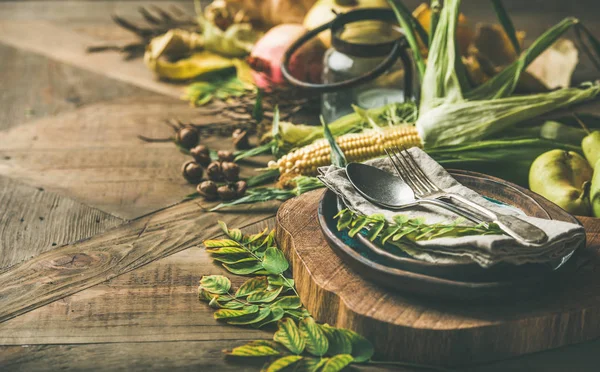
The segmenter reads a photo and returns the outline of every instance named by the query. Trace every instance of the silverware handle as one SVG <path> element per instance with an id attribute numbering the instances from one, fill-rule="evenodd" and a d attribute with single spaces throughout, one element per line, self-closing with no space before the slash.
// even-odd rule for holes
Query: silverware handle
<path id="1" fill-rule="evenodd" d="M 539 244 L 545 242 L 548 238 L 545 232 L 536 226 L 515 216 L 508 215 L 494 212 L 458 194 L 450 193 L 447 196 L 464 204 L 487 216 L 505 232 L 512 237 L 527 243 Z"/>
<path id="2" fill-rule="evenodd" d="M 468 209 L 462 208 L 438 199 L 430 199 L 424 198 L 426 199 L 418 199 L 419 204 L 420 203 L 434 205 L 452 212 L 465 218 L 477 224 L 484 223 L 487 227 L 487 223 L 479 217 L 470 212 Z"/>

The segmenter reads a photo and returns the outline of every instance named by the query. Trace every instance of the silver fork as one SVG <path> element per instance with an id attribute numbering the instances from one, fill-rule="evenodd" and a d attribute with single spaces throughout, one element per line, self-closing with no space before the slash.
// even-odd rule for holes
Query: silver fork
<path id="1" fill-rule="evenodd" d="M 460 202 L 470 209 L 487 218 L 492 222 L 497 224 L 502 230 L 512 237 L 522 242 L 532 244 L 540 244 L 547 240 L 547 236 L 544 231 L 533 225 L 512 215 L 500 214 L 478 204 L 459 194 L 448 192 L 438 187 L 424 172 L 409 152 L 402 146 L 403 152 L 397 147 L 384 149 L 390 159 L 399 176 L 413 189 L 416 198 L 423 199 L 451 199 Z"/>

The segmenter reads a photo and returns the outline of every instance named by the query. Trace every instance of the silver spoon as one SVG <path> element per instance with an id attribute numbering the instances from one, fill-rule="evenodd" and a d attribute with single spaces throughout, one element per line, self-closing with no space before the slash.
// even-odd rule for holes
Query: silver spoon
<path id="1" fill-rule="evenodd" d="M 438 199 L 416 199 L 413 190 L 400 178 L 387 172 L 372 166 L 359 163 L 349 163 L 346 167 L 346 173 L 348 178 L 356 190 L 364 197 L 373 203 L 389 209 L 398 210 L 412 207 L 423 204 L 433 205 L 448 210 L 469 220 L 477 224 L 481 223 L 487 226 L 487 222 L 482 219 L 468 210 L 454 205 Z"/>

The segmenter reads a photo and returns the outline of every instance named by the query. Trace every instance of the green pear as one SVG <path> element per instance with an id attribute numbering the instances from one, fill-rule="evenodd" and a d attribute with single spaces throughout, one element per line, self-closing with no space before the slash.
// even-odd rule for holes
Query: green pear
<path id="1" fill-rule="evenodd" d="M 593 131 L 584 138 L 581 145 L 585 156 L 589 163 L 594 166 L 600 158 L 600 131 Z"/>
<path id="2" fill-rule="evenodd" d="M 529 175 L 529 181 L 530 189 L 551 201 L 570 213 L 583 216 L 591 216 L 590 189 L 590 181 L 593 175 L 593 170 L 585 158 L 575 152 L 559 150 L 558 149 L 549 151 L 539 156 L 532 164 Z"/>
<path id="3" fill-rule="evenodd" d="M 593 216 L 600 218 L 600 159 L 595 164 L 594 170 L 594 174 L 591 186 L 591 200 L 593 212 Z"/>

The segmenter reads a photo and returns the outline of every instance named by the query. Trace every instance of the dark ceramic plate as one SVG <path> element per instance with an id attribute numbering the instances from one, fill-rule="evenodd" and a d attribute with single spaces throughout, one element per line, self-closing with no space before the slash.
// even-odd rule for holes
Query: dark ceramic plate
<path id="1" fill-rule="evenodd" d="M 475 263 L 467 264 L 434 264 L 414 259 L 406 255 L 392 254 L 374 245 L 362 236 L 356 239 L 349 238 L 345 232 L 338 232 L 333 217 L 337 211 L 337 199 L 333 193 L 328 192 L 323 195 L 319 208 L 319 223 L 324 234 L 330 245 L 342 259 L 362 275 L 381 285 L 408 292 L 454 298 L 479 298 L 502 297 L 527 293 L 540 289 L 544 285 L 568 272 L 570 255 L 550 265 L 499 265 L 485 270 Z M 487 197 L 510 206 L 516 206 L 529 216 L 579 223 L 575 218 L 545 199 L 521 187 L 493 177 L 473 172 L 451 171 L 450 173 L 461 183 Z"/>

